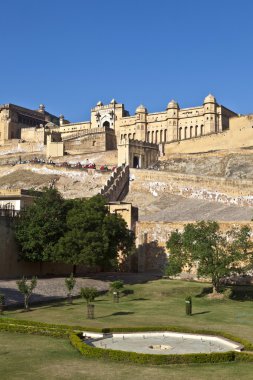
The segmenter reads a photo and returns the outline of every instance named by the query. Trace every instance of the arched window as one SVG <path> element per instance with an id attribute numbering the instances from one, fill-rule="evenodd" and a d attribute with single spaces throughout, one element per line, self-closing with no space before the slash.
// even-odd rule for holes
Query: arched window
<path id="1" fill-rule="evenodd" d="M 154 131 L 152 131 L 151 140 L 152 144 L 154 141 Z"/>
<path id="2" fill-rule="evenodd" d="M 198 134 L 198 125 L 196 125 L 195 128 L 195 135 L 197 138 Z"/>
<path id="3" fill-rule="evenodd" d="M 158 141 L 158 131 L 156 131 L 155 136 L 155 142 L 157 145 Z"/>
<path id="4" fill-rule="evenodd" d="M 204 133 L 204 125 L 201 125 L 201 129 L 200 132 L 201 130 L 201 135 L 205 134 Z"/>
<path id="5" fill-rule="evenodd" d="M 184 135 L 184 139 L 187 139 L 188 128 L 186 127 L 185 126 Z"/>
<path id="6" fill-rule="evenodd" d="M 190 138 L 194 137 L 193 136 L 193 126 L 190 126 Z"/>
<path id="7" fill-rule="evenodd" d="M 160 134 L 160 143 L 164 142 L 163 141 L 163 132 L 161 129 Z"/>
<path id="8" fill-rule="evenodd" d="M 131 139 L 131 133 L 128 134 L 128 139 Z"/>
<path id="9" fill-rule="evenodd" d="M 107 121 L 106 121 L 103 123 L 103 127 L 108 128 L 110 128 L 110 123 Z"/>
<path id="10" fill-rule="evenodd" d="M 182 127 L 180 127 L 179 130 L 179 140 L 183 139 L 182 138 Z"/>
<path id="11" fill-rule="evenodd" d="M 147 142 L 150 142 L 150 130 L 147 134 Z"/>
<path id="12" fill-rule="evenodd" d="M 135 133 L 133 133 L 133 139 L 135 139 Z"/>
<path id="13" fill-rule="evenodd" d="M 168 141 L 167 140 L 167 129 L 165 129 L 164 132 L 164 142 Z"/>

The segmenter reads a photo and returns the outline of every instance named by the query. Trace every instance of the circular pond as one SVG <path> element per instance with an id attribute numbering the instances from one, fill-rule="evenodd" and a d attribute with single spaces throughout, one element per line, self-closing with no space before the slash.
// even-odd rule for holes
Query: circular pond
<path id="1" fill-rule="evenodd" d="M 84 332 L 83 335 L 84 342 L 89 345 L 105 349 L 109 349 L 127 351 L 131 351 L 139 353 L 160 354 L 176 354 L 199 353 L 225 352 L 230 351 L 240 351 L 244 348 L 240 344 L 221 337 L 208 335 L 192 334 L 169 332 L 157 332 L 135 333 L 123 333 L 101 334 L 88 332 Z"/>

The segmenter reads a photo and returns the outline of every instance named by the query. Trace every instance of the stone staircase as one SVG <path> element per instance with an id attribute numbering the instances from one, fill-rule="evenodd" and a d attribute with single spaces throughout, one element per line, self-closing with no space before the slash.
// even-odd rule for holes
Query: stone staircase
<path id="1" fill-rule="evenodd" d="M 116 169 L 112 174 L 103 188 L 101 189 L 100 194 L 104 196 L 107 200 L 108 202 L 119 201 L 123 200 L 128 193 L 129 189 L 129 166 L 121 166 Z"/>
<path id="2" fill-rule="evenodd" d="M 67 141 L 81 137 L 87 135 L 91 133 L 91 130 L 89 129 L 84 129 L 86 130 L 82 130 L 74 133 L 69 134 L 65 136 L 64 135 L 63 133 L 62 135 L 62 141 Z"/>

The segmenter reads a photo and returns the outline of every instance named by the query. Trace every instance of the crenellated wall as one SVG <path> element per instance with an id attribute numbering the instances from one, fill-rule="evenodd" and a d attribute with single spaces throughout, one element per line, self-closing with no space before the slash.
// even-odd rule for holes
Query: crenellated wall
<path id="1" fill-rule="evenodd" d="M 116 169 L 112 174 L 105 185 L 100 192 L 101 196 L 102 195 L 110 202 L 123 200 L 127 194 L 129 189 L 129 167 L 127 166 L 121 166 Z"/>

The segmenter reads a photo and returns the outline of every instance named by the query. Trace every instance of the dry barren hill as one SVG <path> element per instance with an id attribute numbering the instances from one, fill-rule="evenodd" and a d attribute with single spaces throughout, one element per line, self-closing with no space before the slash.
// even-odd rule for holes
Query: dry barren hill
<path id="1" fill-rule="evenodd" d="M 225 221 L 232 220 L 251 220 L 253 216 L 253 178 L 253 150 L 243 150 L 232 152 L 212 152 L 204 154 L 179 154 L 160 159 L 158 163 L 154 166 L 154 170 L 131 170 L 132 181 L 130 183 L 130 191 L 125 200 L 130 202 L 139 207 L 140 220 L 165 221 L 175 221 L 209 219 Z M 34 188 L 39 190 L 53 182 L 65 198 L 88 197 L 96 194 L 106 182 L 110 174 L 93 171 L 89 172 L 55 166 L 46 165 L 24 164 L 13 166 L 9 163 L 18 162 L 20 154 L 10 154 L 0 157 L 0 188 Z M 96 163 L 97 167 L 106 164 L 110 167 L 117 165 L 117 151 L 105 152 L 87 155 L 65 156 L 54 161 L 58 163 L 67 161 L 72 164 L 79 162 L 84 164 L 88 161 Z M 33 159 L 37 154 L 21 154 L 21 160 Z M 37 157 L 44 157 L 38 153 Z"/>
<path id="2" fill-rule="evenodd" d="M 132 171 L 132 179 L 129 193 L 125 199 L 139 207 L 139 220 L 157 221 L 215 220 L 225 221 L 234 220 L 251 220 L 253 216 L 253 150 L 243 150 L 232 152 L 213 152 L 206 154 L 175 154 L 159 160 L 152 170 L 141 173 L 136 170 Z"/>
<path id="3" fill-rule="evenodd" d="M 34 164 L 30 163 L 12 165 L 6 163 L 1 165 L 0 166 L 0 189 L 21 188 L 27 189 L 32 188 L 40 191 L 43 187 L 47 187 L 51 184 L 54 183 L 56 187 L 62 193 L 65 198 L 88 197 L 92 196 L 98 193 L 105 183 L 110 175 L 110 173 L 102 172 L 93 170 L 85 171 L 77 169 L 67 168 L 49 165 Z M 79 162 L 84 164 L 88 161 L 96 164 L 98 169 L 101 166 L 106 164 L 110 167 L 116 165 L 117 161 L 117 155 L 114 151 L 105 153 L 100 153 L 89 155 L 67 156 L 55 161 L 58 163 L 63 162 L 68 162 L 72 164 Z M 39 157 L 34 154 L 32 155 L 24 155 L 21 157 L 22 161 L 26 160 L 30 160 L 35 157 Z M 15 155 L 11 155 L 12 158 L 8 157 L 9 162 L 16 162 L 19 160 L 19 156 Z"/>
<path id="4" fill-rule="evenodd" d="M 164 221 L 168 222 L 172 221 L 205 220 L 234 221 L 249 221 L 253 219 L 253 207 L 243 207 L 231 205 L 226 205 L 222 203 L 209 202 L 205 200 L 199 200 L 187 198 L 178 195 L 168 194 L 162 194 L 159 196 L 155 196 L 151 193 L 136 192 L 132 193 L 130 192 L 125 200 L 139 206 L 139 219 L 142 221 Z"/>
<path id="5" fill-rule="evenodd" d="M 156 169 L 171 172 L 197 175 L 221 177 L 228 178 L 236 178 L 253 179 L 253 149 L 244 150 L 240 150 L 229 153 L 225 152 L 214 152 L 206 154 L 176 154 L 172 155 L 168 158 L 160 159 L 158 163 L 153 167 Z"/>

